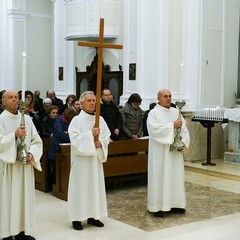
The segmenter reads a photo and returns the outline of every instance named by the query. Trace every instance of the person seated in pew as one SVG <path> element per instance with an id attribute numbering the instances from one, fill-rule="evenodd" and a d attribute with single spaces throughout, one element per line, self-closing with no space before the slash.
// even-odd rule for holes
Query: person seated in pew
<path id="1" fill-rule="evenodd" d="M 45 98 L 43 101 L 43 108 L 39 111 L 38 112 L 36 115 L 36 121 L 37 119 L 36 125 L 35 125 L 39 133 L 40 131 L 40 121 L 45 117 L 48 115 L 48 110 L 49 108 L 52 104 L 52 100 L 49 98 Z"/>
<path id="2" fill-rule="evenodd" d="M 61 109 L 59 109 L 59 115 L 61 115 L 64 111 L 66 108 L 71 107 L 72 107 L 72 101 L 77 97 L 73 94 L 69 94 L 66 98 L 66 100 L 65 105 L 64 103 Z"/>
<path id="3" fill-rule="evenodd" d="M 40 92 L 39 90 L 35 90 L 34 93 L 33 97 L 34 105 L 34 110 L 38 112 L 43 108 L 43 100 L 40 96 Z"/>
<path id="4" fill-rule="evenodd" d="M 79 99 L 75 98 L 76 99 L 73 99 L 72 103 L 72 107 L 77 113 L 78 115 L 80 113 L 81 109 L 80 103 Z"/>
<path id="5" fill-rule="evenodd" d="M 53 132 L 48 152 L 48 172 L 50 188 L 55 183 L 56 173 L 56 155 L 57 153 L 60 149 L 60 143 L 70 143 L 70 139 L 68 133 L 68 128 L 71 121 L 73 117 L 77 115 L 76 111 L 72 108 L 69 107 L 64 110 L 63 114 L 57 117 L 54 124 Z"/>
<path id="6" fill-rule="evenodd" d="M 38 118 L 35 111 L 34 112 L 34 108 L 33 93 L 31 91 L 27 90 L 25 92 L 25 97 L 24 101 L 26 102 L 25 114 L 30 116 L 34 124 L 38 131 Z M 22 98 L 22 91 L 20 91 L 18 92 L 19 98 L 20 100 L 24 100 Z"/>
<path id="7" fill-rule="evenodd" d="M 54 124 L 56 119 L 58 115 L 58 111 L 59 111 L 58 107 L 54 105 L 51 105 L 47 111 L 48 115 L 43 118 L 40 122 L 40 126 L 39 131 L 40 129 L 40 135 L 42 138 L 51 137 L 53 133 Z"/>
<path id="8" fill-rule="evenodd" d="M 139 94 L 135 93 L 130 96 L 128 100 L 120 111 L 122 115 L 123 125 L 123 133 L 121 137 L 121 139 L 136 139 L 142 136 L 143 124 L 143 112 L 141 108 L 140 107 L 142 100 Z"/>
<path id="9" fill-rule="evenodd" d="M 123 123 L 121 114 L 118 108 L 112 100 L 113 99 L 111 91 L 109 89 L 105 89 L 102 91 L 101 98 L 102 102 L 100 106 L 101 112 L 100 110 L 100 115 L 103 117 L 106 122 L 111 133 L 110 139 L 114 141 L 117 140 L 119 140 L 120 132 L 122 131 L 123 127 Z"/>
<path id="10" fill-rule="evenodd" d="M 47 91 L 47 97 L 51 99 L 53 105 L 54 105 L 58 106 L 59 110 L 61 110 L 63 106 L 63 101 L 59 98 L 57 97 L 55 91 L 52 89 L 51 89 Z"/>
<path id="11" fill-rule="evenodd" d="M 149 113 L 156 105 L 156 103 L 154 102 L 149 104 L 149 109 L 145 111 L 143 118 L 143 136 L 149 136 L 147 126 L 147 118 Z"/>

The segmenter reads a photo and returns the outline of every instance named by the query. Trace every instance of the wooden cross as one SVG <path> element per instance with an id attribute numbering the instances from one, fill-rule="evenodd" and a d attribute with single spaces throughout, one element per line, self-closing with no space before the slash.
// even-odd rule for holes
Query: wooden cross
<path id="1" fill-rule="evenodd" d="M 96 107 L 95 112 L 96 110 L 95 123 L 95 127 L 99 128 L 100 109 L 101 88 L 102 80 L 102 60 L 103 48 L 121 49 L 124 47 L 121 45 L 104 43 L 103 41 L 104 39 L 104 19 L 102 18 L 101 17 L 100 22 L 99 37 L 99 41 L 97 42 L 78 42 L 78 46 L 80 46 L 93 47 L 98 49 L 98 59 L 97 76 L 97 80 L 96 99 Z M 94 140 L 98 140 L 98 136 L 97 138 Z"/>

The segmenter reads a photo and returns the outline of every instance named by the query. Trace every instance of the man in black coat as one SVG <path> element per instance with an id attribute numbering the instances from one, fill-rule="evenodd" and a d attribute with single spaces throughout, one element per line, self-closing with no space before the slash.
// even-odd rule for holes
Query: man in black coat
<path id="1" fill-rule="evenodd" d="M 110 135 L 111 140 L 119 140 L 119 135 L 122 130 L 123 126 L 122 118 L 118 108 L 112 100 L 112 96 L 113 97 L 110 90 L 108 89 L 104 89 L 102 92 L 101 98 L 102 102 L 101 105 L 100 114 L 104 119 L 106 122 L 111 133 L 111 137 Z"/>
<path id="2" fill-rule="evenodd" d="M 49 96 L 46 96 L 52 100 L 52 105 L 56 105 L 59 109 L 60 110 L 62 109 L 63 105 L 63 101 L 59 98 L 56 97 L 55 91 L 51 89 L 51 90 L 48 91 L 47 95 Z"/>

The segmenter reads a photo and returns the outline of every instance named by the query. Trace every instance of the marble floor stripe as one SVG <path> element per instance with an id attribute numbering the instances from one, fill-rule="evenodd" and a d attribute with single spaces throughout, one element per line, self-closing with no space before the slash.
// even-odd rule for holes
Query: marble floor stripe
<path id="1" fill-rule="evenodd" d="M 152 231 L 171 227 L 183 224 L 192 223 L 192 222 L 201 221 L 240 212 L 240 195 L 236 193 L 203 186 L 186 182 L 187 210 L 185 214 L 179 214 L 167 213 L 166 218 L 158 218 L 149 213 L 146 208 L 147 202 L 147 185 L 143 182 L 129 182 L 114 189 L 107 189 L 107 199 L 108 203 L 109 217 L 146 231 Z"/>

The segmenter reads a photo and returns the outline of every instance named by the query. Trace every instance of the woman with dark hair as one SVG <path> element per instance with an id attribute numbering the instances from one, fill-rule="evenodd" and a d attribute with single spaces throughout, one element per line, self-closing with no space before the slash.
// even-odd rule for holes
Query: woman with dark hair
<path id="1" fill-rule="evenodd" d="M 27 90 L 25 92 L 25 98 L 24 100 L 26 103 L 27 104 L 25 110 L 25 114 L 29 115 L 31 118 L 34 124 L 37 129 L 38 130 L 39 130 L 39 126 L 38 128 L 39 123 L 38 116 L 37 117 L 35 110 L 34 112 L 34 108 L 33 93 L 31 91 Z M 22 91 L 20 91 L 18 92 L 19 98 L 21 101 L 22 99 Z"/>
<path id="2" fill-rule="evenodd" d="M 34 112 L 34 108 L 33 93 L 31 91 L 27 90 L 26 92 L 25 90 L 25 100 L 28 104 L 28 112 L 34 113 L 32 112 Z"/>
<path id="3" fill-rule="evenodd" d="M 77 97 L 73 94 L 71 94 L 66 97 L 66 102 L 65 103 L 60 110 L 59 114 L 62 114 L 65 110 L 66 108 L 71 107 L 72 107 L 72 101 Z"/>
<path id="4" fill-rule="evenodd" d="M 55 173 L 56 159 L 56 155 L 60 148 L 60 143 L 70 143 L 70 139 L 68 133 L 68 128 L 71 121 L 73 117 L 77 115 L 76 111 L 72 108 L 68 107 L 70 108 L 66 108 L 63 114 L 57 117 L 54 125 L 53 132 L 50 145 L 49 147 L 48 156 L 48 171 L 50 180 L 50 184 L 55 183 L 55 177 L 56 171 Z"/>
<path id="5" fill-rule="evenodd" d="M 125 105 L 120 111 L 122 115 L 123 125 L 123 136 L 121 136 L 121 139 L 135 139 L 139 138 L 142 134 L 143 128 L 143 112 L 141 108 L 140 107 L 142 100 L 139 94 L 135 93 L 134 92 L 129 98 Z"/>
<path id="6" fill-rule="evenodd" d="M 41 120 L 40 121 L 40 135 L 42 138 L 51 137 L 53 133 L 53 129 L 54 127 L 55 121 L 58 115 L 58 107 L 54 105 L 50 105 L 49 109 L 47 111 L 47 116 L 46 116 Z"/>
<path id="7" fill-rule="evenodd" d="M 79 99 L 75 98 L 72 102 L 72 107 L 77 113 L 78 115 L 80 113 L 81 109 L 81 107 Z"/>

